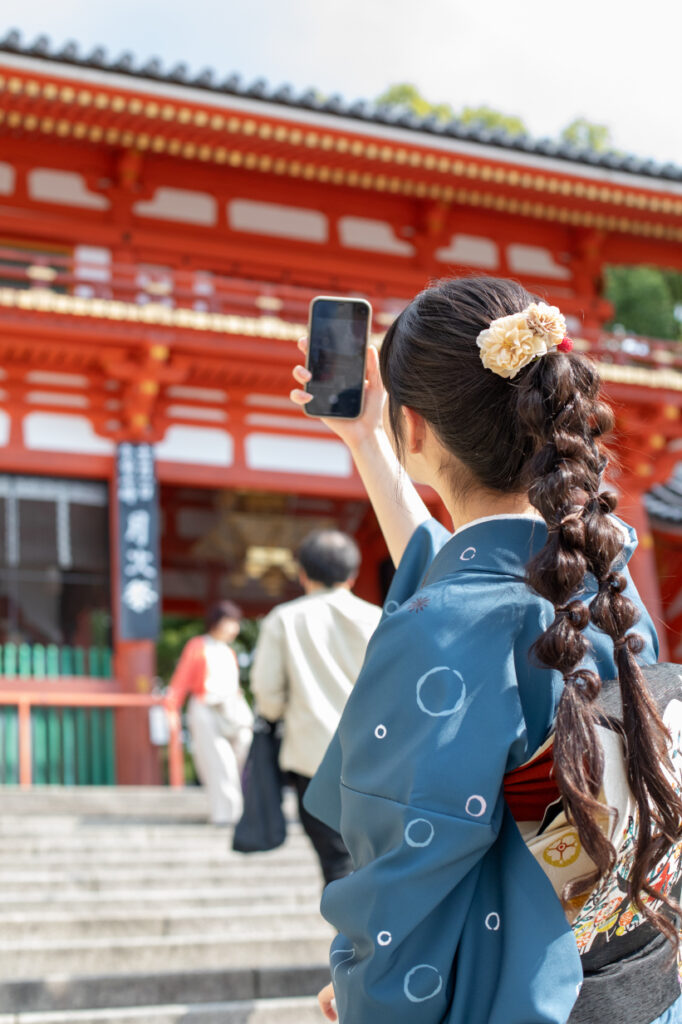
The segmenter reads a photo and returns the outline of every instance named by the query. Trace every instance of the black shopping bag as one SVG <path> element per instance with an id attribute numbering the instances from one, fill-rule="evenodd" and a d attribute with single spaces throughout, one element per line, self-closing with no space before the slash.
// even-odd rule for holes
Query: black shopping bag
<path id="1" fill-rule="evenodd" d="M 244 773 L 244 813 L 235 828 L 233 839 L 233 850 L 244 853 L 266 851 L 276 848 L 284 843 L 286 836 L 286 825 L 282 807 L 282 790 L 283 778 L 278 762 L 281 739 L 281 725 L 258 717 L 254 724 L 254 734 Z"/>

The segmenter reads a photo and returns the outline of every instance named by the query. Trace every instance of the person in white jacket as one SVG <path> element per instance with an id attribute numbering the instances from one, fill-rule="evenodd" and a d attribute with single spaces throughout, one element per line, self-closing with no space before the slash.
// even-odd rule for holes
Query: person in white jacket
<path id="1" fill-rule="evenodd" d="M 353 866 L 340 836 L 304 810 L 302 798 L 322 759 L 362 665 L 369 640 L 379 621 L 381 610 L 351 593 L 361 562 L 360 550 L 352 538 L 336 530 L 318 530 L 306 536 L 297 553 L 304 596 L 277 607 L 263 619 L 252 666 L 251 683 L 259 714 L 271 721 L 283 720 L 283 736 L 279 762 L 297 792 L 301 822 L 318 855 L 326 884 L 349 873 Z"/>

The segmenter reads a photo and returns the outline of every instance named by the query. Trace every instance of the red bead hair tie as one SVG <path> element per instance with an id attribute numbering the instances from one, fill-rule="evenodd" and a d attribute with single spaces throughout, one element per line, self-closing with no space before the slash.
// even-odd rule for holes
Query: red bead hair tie
<path id="1" fill-rule="evenodd" d="M 573 350 L 574 344 L 571 338 L 566 335 L 561 342 L 557 347 L 557 351 L 567 353 Z"/>

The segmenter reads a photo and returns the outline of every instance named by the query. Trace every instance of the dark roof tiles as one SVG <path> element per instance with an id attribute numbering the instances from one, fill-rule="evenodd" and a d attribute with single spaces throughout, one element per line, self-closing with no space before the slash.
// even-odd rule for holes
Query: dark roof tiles
<path id="1" fill-rule="evenodd" d="M 166 69 L 158 57 L 142 62 L 127 52 L 112 60 L 104 48 L 98 47 L 86 56 L 82 55 L 77 44 L 70 40 L 59 49 L 51 44 L 47 36 L 41 35 L 32 43 L 24 43 L 18 30 L 10 30 L 0 42 L 0 52 L 12 53 L 70 65 L 95 68 L 159 82 L 188 85 L 199 90 L 232 94 L 296 108 L 311 109 L 363 122 L 372 122 L 401 127 L 417 133 L 444 136 L 489 146 L 559 159 L 570 163 L 588 165 L 661 179 L 682 181 L 682 167 L 669 163 L 662 165 L 653 160 L 640 159 L 632 155 L 612 152 L 597 152 L 552 139 L 533 139 L 525 134 L 514 134 L 501 129 L 491 129 L 479 123 L 464 124 L 456 119 L 446 122 L 433 116 L 420 117 L 405 108 L 368 103 L 362 100 L 348 102 L 338 95 L 325 98 L 312 89 L 298 93 L 288 84 L 273 88 L 262 78 L 244 86 L 240 77 L 234 74 L 221 80 L 208 68 L 193 76 L 185 62 Z"/>

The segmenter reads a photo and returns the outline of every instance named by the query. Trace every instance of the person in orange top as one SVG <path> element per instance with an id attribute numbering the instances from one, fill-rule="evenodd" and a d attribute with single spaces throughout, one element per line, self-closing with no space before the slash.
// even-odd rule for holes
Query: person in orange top
<path id="1" fill-rule="evenodd" d="M 189 697 L 187 718 L 195 767 L 200 780 L 207 789 L 211 823 L 218 825 L 234 824 L 241 816 L 243 808 L 241 774 L 251 742 L 253 729 L 253 715 L 240 687 L 237 658 L 231 644 L 239 634 L 242 612 L 232 601 L 222 601 L 208 610 L 206 617 L 206 633 L 190 639 L 184 648 L 166 694 L 166 705 L 169 715 L 178 714 L 185 701 Z"/>

